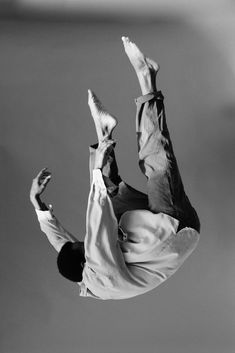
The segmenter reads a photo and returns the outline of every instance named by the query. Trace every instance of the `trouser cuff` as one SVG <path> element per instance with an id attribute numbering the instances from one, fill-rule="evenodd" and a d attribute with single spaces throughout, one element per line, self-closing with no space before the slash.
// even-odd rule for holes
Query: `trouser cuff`
<path id="1" fill-rule="evenodd" d="M 119 184 L 122 180 L 118 173 L 118 169 L 115 157 L 114 151 L 112 150 L 105 165 L 102 169 L 103 178 L 107 189 L 110 196 L 112 197 L 116 195 L 118 191 Z M 90 177 L 92 180 L 92 174 L 91 172 L 93 168 L 95 156 L 95 152 L 98 147 L 98 143 L 89 146 L 90 156 L 89 169 L 90 167 Z"/>
<path id="2" fill-rule="evenodd" d="M 162 100 L 164 99 L 164 97 L 161 91 L 156 91 L 158 92 L 152 92 L 145 95 L 143 95 L 135 99 L 136 104 L 142 104 L 153 99 Z"/>

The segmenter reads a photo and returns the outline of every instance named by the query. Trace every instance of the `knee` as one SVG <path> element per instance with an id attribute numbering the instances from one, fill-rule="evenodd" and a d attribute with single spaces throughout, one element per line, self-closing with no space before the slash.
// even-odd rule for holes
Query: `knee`
<path id="1" fill-rule="evenodd" d="M 191 205 L 191 212 L 188 213 L 188 215 L 187 219 L 183 221 L 185 227 L 189 227 L 194 229 L 199 233 L 200 233 L 201 227 L 200 221 L 196 211 Z"/>

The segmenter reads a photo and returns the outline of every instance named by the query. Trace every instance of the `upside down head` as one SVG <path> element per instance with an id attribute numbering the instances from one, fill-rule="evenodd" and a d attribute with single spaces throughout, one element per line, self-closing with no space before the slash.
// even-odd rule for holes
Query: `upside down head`
<path id="1" fill-rule="evenodd" d="M 74 282 L 81 282 L 82 280 L 82 276 L 84 264 L 86 260 L 85 261 L 84 248 L 84 243 L 82 242 L 74 242 L 67 241 L 64 245 L 60 251 L 57 258 L 57 263 L 58 269 L 61 275 L 67 279 Z"/>

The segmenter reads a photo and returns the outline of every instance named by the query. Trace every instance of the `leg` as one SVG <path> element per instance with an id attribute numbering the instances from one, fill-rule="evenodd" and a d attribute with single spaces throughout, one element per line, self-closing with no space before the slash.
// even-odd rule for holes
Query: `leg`
<path id="1" fill-rule="evenodd" d="M 147 178 L 147 183 L 149 207 L 152 212 L 162 212 L 170 215 L 180 221 L 179 229 L 185 227 L 192 227 L 199 231 L 200 227 L 199 220 L 185 193 L 183 185 L 178 168 L 166 122 L 165 112 L 162 93 L 157 90 L 155 81 L 159 66 L 151 60 L 145 57 L 136 45 L 130 41 L 128 37 L 123 37 L 124 48 L 136 72 L 140 85 L 143 96 L 136 100 L 137 107 L 136 124 L 138 145 L 139 161 L 140 168 Z"/>
<path id="2" fill-rule="evenodd" d="M 124 212 L 132 210 L 137 209 L 149 209 L 148 204 L 148 199 L 147 195 L 135 189 L 123 181 L 119 175 L 114 150 L 113 150 L 110 155 L 108 160 L 102 172 L 107 189 L 112 201 L 113 206 L 115 215 L 118 221 Z M 96 144 L 89 147 L 90 154 L 89 163 L 90 174 L 90 178 L 92 178 L 92 172 L 95 159 L 95 149 L 99 146 Z"/>
<path id="3" fill-rule="evenodd" d="M 162 93 L 160 91 L 156 93 L 143 96 L 136 100 L 137 106 L 136 124 L 139 156 L 139 164 L 142 171 L 147 176 L 147 184 L 149 203 L 150 209 L 154 212 L 162 212 L 170 215 L 180 221 L 179 229 L 186 227 L 191 227 L 199 231 L 200 227 L 198 217 L 195 210 L 191 205 L 185 192 L 175 156 L 166 122 L 165 112 Z"/>
<path id="4" fill-rule="evenodd" d="M 114 149 L 109 156 L 108 160 L 102 171 L 103 176 L 109 195 L 111 198 L 115 214 L 118 220 L 125 211 L 136 209 L 148 209 L 148 200 L 147 195 L 133 188 L 124 182 L 122 180 L 118 172 L 118 167 L 116 161 Z M 95 123 L 98 140 L 109 139 L 117 123 L 116 119 L 105 110 L 101 103 L 95 95 L 95 94 L 89 91 L 89 98 L 88 103 Z M 92 182 L 92 174 L 95 158 L 95 151 L 98 146 L 98 144 L 90 146 L 89 170 L 90 168 L 90 182 Z"/>
<path id="5" fill-rule="evenodd" d="M 112 133 L 117 124 L 116 118 L 107 112 L 98 98 L 91 90 L 88 90 L 88 102 L 90 109 L 95 125 L 98 139 L 98 143 L 103 140 L 112 138 Z M 114 153 L 113 151 L 110 155 L 106 164 L 103 168 L 102 173 L 104 177 L 104 180 L 110 194 L 111 195 L 118 186 L 121 180 L 120 176 L 118 174 L 118 169 Z M 94 164 L 95 158 L 95 151 L 99 144 L 97 144 L 90 147 L 90 160 L 89 164 L 90 172 L 90 182 L 92 182 L 92 172 Z"/>

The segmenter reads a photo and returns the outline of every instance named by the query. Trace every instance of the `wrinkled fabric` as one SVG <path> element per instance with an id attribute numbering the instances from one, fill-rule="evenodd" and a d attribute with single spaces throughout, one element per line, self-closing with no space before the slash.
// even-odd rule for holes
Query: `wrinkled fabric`
<path id="1" fill-rule="evenodd" d="M 86 233 L 84 241 L 86 261 L 83 272 L 83 281 L 78 283 L 80 290 L 80 296 L 106 300 L 111 299 L 127 299 L 145 293 L 155 288 L 172 275 L 182 264 L 195 248 L 199 239 L 199 233 L 191 228 L 185 228 L 177 232 L 179 221 L 172 217 L 163 213 L 155 214 L 147 210 L 135 210 L 125 212 L 118 223 L 114 213 L 112 203 L 104 183 L 101 170 L 93 170 L 93 179 L 89 195 L 86 219 Z M 42 211 L 36 210 L 41 229 L 47 236 L 48 240 L 53 244 L 57 241 L 61 243 L 68 241 L 78 241 L 75 237 L 63 227 L 52 211 Z"/>
<path id="2" fill-rule="evenodd" d="M 81 286 L 80 295 L 103 299 L 124 299 L 139 295 L 154 289 L 172 275 L 182 264 L 195 248 L 199 239 L 199 233 L 191 228 L 185 228 L 177 232 L 179 221 L 170 216 L 162 213 L 155 214 L 147 210 L 136 210 L 125 212 L 122 216 L 118 225 L 113 209 L 111 200 L 107 192 L 100 170 L 93 170 L 93 180 L 88 200 L 86 220 L 85 252 L 86 262 L 83 272 L 83 280 Z M 119 226 L 125 236 L 124 240 L 120 240 L 119 234 Z"/>

